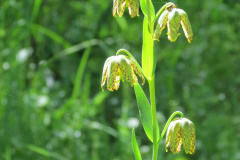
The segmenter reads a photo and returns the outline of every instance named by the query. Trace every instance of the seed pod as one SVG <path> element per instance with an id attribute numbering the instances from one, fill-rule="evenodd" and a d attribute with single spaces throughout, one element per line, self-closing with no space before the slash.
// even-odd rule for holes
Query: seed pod
<path id="1" fill-rule="evenodd" d="M 177 38 L 179 34 L 178 35 L 178 31 L 180 26 L 180 17 L 179 13 L 178 13 L 176 8 L 173 8 L 172 11 L 169 12 L 168 17 L 168 39 L 172 42 L 176 41 Z"/>
<path id="2" fill-rule="evenodd" d="M 161 15 L 159 18 L 158 23 L 155 30 L 154 35 L 154 39 L 157 40 L 159 39 L 157 38 L 159 38 L 161 34 L 163 29 L 165 28 L 166 24 L 167 24 L 169 11 L 167 10 L 165 10 Z"/>
<path id="3" fill-rule="evenodd" d="M 191 25 L 187 15 L 186 12 L 181 9 L 178 9 L 178 13 L 180 14 L 181 24 L 185 35 L 188 40 L 188 41 L 190 44 L 193 39 L 193 34 Z"/>

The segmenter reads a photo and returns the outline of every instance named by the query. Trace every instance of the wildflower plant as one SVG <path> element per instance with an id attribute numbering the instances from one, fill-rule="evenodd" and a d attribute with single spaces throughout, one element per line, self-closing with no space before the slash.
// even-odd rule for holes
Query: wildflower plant
<path id="1" fill-rule="evenodd" d="M 188 42 L 191 43 L 193 39 L 192 29 L 186 12 L 178 8 L 178 6 L 171 2 L 165 4 L 156 14 L 151 0 L 113 0 L 113 16 L 117 16 L 121 17 L 124 13 L 125 7 L 128 7 L 129 13 L 132 18 L 139 16 L 139 5 L 144 15 L 143 26 L 142 62 L 142 68 L 129 51 L 122 49 L 118 50 L 115 56 L 109 57 L 105 62 L 103 69 L 101 86 L 103 90 L 105 84 L 107 84 L 107 89 L 111 91 L 118 90 L 121 81 L 125 80 L 130 83 L 130 85 L 134 87 L 142 124 L 145 132 L 147 136 L 153 145 L 153 149 L 152 160 L 157 160 L 159 144 L 167 131 L 166 140 L 166 152 L 168 149 L 175 154 L 180 152 L 182 146 L 187 154 L 193 154 L 195 151 L 195 132 L 194 125 L 191 121 L 184 117 L 183 113 L 179 111 L 174 112 L 169 118 L 161 132 L 160 131 L 156 118 L 155 84 L 155 73 L 156 63 L 154 49 L 154 40 L 158 40 L 162 33 L 163 29 L 167 26 L 167 30 L 168 38 L 171 42 L 175 42 L 180 34 L 178 32 L 181 25 Z M 132 146 L 135 157 L 136 160 L 141 160 L 141 154 L 136 140 L 134 128 L 132 131 Z M 145 84 L 145 78 L 148 82 L 150 95 L 150 104 L 144 92 L 138 82 L 138 77 L 141 79 L 142 85 Z"/>

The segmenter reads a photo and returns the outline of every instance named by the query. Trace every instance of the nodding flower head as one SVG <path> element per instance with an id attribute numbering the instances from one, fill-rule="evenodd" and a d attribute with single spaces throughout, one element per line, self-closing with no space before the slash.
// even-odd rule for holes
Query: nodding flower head
<path id="1" fill-rule="evenodd" d="M 127 6 L 129 11 L 130 16 L 133 18 L 136 16 L 139 16 L 139 0 L 114 0 L 113 3 L 113 15 L 115 18 L 116 14 L 117 13 L 120 18 L 123 14 L 125 9 L 125 6 Z"/>
<path id="2" fill-rule="evenodd" d="M 194 124 L 189 120 L 185 118 L 180 118 L 182 119 L 178 119 L 171 122 L 168 128 L 166 138 L 166 152 L 168 152 L 168 148 L 170 147 L 170 151 L 174 153 L 174 154 L 179 153 L 179 152 L 181 149 L 181 144 L 183 144 L 183 148 L 184 148 L 186 153 L 192 154 L 195 153 L 195 133 Z"/>
<path id="3" fill-rule="evenodd" d="M 177 8 L 177 6 L 172 4 L 165 9 L 159 18 L 158 23 L 155 30 L 154 37 L 155 40 L 158 40 L 159 36 L 160 36 L 162 31 L 165 27 L 167 23 L 168 31 L 168 39 L 172 42 L 176 41 L 177 38 L 179 34 L 178 31 L 180 27 L 180 23 L 181 24 L 185 35 L 188 40 L 189 44 L 193 39 L 193 35 L 191 25 L 190 23 L 187 15 L 186 12 L 181 9 Z"/>
<path id="4" fill-rule="evenodd" d="M 123 76 L 130 84 L 132 86 L 138 82 L 138 79 L 135 73 L 139 74 L 138 75 L 142 80 L 142 84 L 146 83 L 144 77 L 141 72 L 138 68 L 134 60 L 131 58 L 127 56 L 121 55 L 117 55 L 119 56 L 112 56 L 108 58 L 105 62 L 103 70 L 101 86 L 102 88 L 102 90 L 104 90 L 103 87 L 107 79 L 107 86 L 108 90 L 113 91 L 118 89 L 120 84 L 120 80 L 124 81 L 124 80 Z"/>

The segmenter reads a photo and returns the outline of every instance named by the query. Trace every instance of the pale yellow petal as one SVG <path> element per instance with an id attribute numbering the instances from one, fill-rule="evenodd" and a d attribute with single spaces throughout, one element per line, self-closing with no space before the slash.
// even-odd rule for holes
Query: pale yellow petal
<path id="1" fill-rule="evenodd" d="M 169 12 L 168 17 L 168 39 L 172 42 L 176 41 L 177 38 L 179 34 L 178 35 L 178 31 L 180 26 L 180 17 L 179 13 L 178 13 L 176 8 L 173 8 L 172 11 Z"/>
<path id="2" fill-rule="evenodd" d="M 139 0 L 128 0 L 128 8 L 130 16 L 133 18 L 136 16 L 139 16 Z"/>
<path id="3" fill-rule="evenodd" d="M 183 144 L 183 148 L 184 148 L 186 153 L 190 153 L 191 154 L 195 153 L 195 133 L 194 124 L 189 120 L 185 118 L 184 117 L 181 121 L 181 132 Z"/>
<path id="4" fill-rule="evenodd" d="M 181 9 L 177 9 L 178 13 L 179 11 L 181 22 L 181 24 L 185 35 L 188 40 L 188 41 L 190 44 L 193 39 L 193 34 L 191 25 L 187 15 L 186 12 Z"/>
<path id="5" fill-rule="evenodd" d="M 142 86 L 145 82 L 145 79 L 141 72 L 137 67 L 135 64 L 134 60 L 130 59 L 132 69 L 134 70 L 141 79 L 142 81 Z M 135 76 L 134 72 L 133 75 Z M 138 82 L 134 83 L 136 82 L 133 83 L 135 84 Z"/>
<path id="6" fill-rule="evenodd" d="M 118 74 L 118 64 L 115 59 L 111 59 L 109 63 L 110 63 L 108 69 L 108 74 L 107 72 L 108 76 L 107 81 L 107 86 L 108 90 L 113 91 L 116 87 L 115 88 L 116 77 Z"/>
<path id="7" fill-rule="evenodd" d="M 101 87 L 103 91 L 104 91 L 103 87 L 105 83 L 108 76 L 108 71 L 109 61 L 114 57 L 116 56 L 112 56 L 110 57 L 106 60 L 104 64 L 102 76 Z"/>
<path id="8" fill-rule="evenodd" d="M 130 62 L 125 56 L 122 55 L 118 56 L 118 58 L 119 68 L 122 74 L 125 78 L 130 84 L 132 87 L 134 83 L 133 79 L 131 66 L 130 63 Z"/>
<path id="9" fill-rule="evenodd" d="M 167 10 L 165 10 L 160 16 L 158 22 L 158 23 L 155 30 L 154 35 L 154 39 L 157 40 L 159 39 L 157 38 L 159 38 L 161 34 L 163 29 L 165 28 L 166 24 L 167 24 L 169 11 Z"/>
<path id="10" fill-rule="evenodd" d="M 181 142 L 182 144 L 181 135 L 180 120 L 176 120 L 174 125 L 173 126 L 172 130 L 172 134 L 170 138 L 170 148 L 171 152 L 175 153 L 173 154 L 179 153 L 179 152 L 181 149 Z"/>
<path id="11" fill-rule="evenodd" d="M 118 0 L 117 5 L 117 12 L 120 18 L 123 14 L 125 9 L 126 0 Z"/>
<path id="12" fill-rule="evenodd" d="M 116 17 L 117 7 L 117 1 L 119 0 L 113 0 L 113 16 Z"/>

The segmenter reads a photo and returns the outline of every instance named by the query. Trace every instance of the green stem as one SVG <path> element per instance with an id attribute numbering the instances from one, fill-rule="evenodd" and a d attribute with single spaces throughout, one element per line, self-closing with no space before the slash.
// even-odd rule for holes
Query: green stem
<path id="1" fill-rule="evenodd" d="M 158 153 L 158 149 L 157 128 L 156 112 L 156 108 L 155 93 L 155 74 L 153 74 L 152 78 L 148 81 L 149 83 L 150 94 L 151 104 L 152 121 L 153 129 L 153 159 L 151 160 L 157 160 Z"/>
<path id="2" fill-rule="evenodd" d="M 177 111 L 173 113 L 169 118 L 166 124 L 165 125 L 165 126 L 161 134 L 160 138 L 158 142 L 159 145 L 161 141 L 166 132 L 169 125 L 173 118 L 178 114 L 182 117 L 180 118 L 184 118 L 184 116 L 182 112 L 178 111 Z"/>

